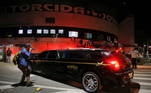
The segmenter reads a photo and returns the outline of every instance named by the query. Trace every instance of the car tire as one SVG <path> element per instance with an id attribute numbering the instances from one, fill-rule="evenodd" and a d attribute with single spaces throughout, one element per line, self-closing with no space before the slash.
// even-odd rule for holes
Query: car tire
<path id="1" fill-rule="evenodd" d="M 100 79 L 97 74 L 96 74 L 93 72 L 86 72 L 85 74 L 84 72 L 82 79 L 82 83 L 84 90 L 88 92 L 89 93 L 97 93 L 98 92 L 100 87 L 101 87 L 100 80 Z"/>

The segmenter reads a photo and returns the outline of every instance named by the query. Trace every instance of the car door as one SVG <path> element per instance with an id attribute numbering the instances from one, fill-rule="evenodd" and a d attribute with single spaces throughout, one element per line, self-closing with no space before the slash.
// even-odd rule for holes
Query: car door
<path id="1" fill-rule="evenodd" d="M 70 77 L 71 78 L 77 78 L 81 72 L 81 68 L 83 67 L 83 64 L 81 64 L 83 60 L 82 58 L 84 57 L 80 54 L 82 54 L 81 51 L 73 50 L 71 50 L 66 53 L 64 54 L 66 55 L 63 62 L 66 63 L 64 65 L 64 69 L 66 76 Z"/>
<path id="2" fill-rule="evenodd" d="M 45 51 L 39 54 L 33 59 L 31 60 L 32 68 L 33 68 L 35 72 L 41 73 L 45 73 L 45 64 L 48 60 L 47 61 L 48 51 Z"/>
<path id="3" fill-rule="evenodd" d="M 46 73 L 47 72 L 49 74 L 51 74 L 51 72 L 54 73 L 58 73 L 60 70 L 61 69 L 57 66 L 60 65 L 57 59 L 59 58 L 58 55 L 57 50 L 51 50 L 53 51 L 49 51 L 47 58 L 48 61 L 44 64 L 47 64 L 45 65 L 45 69 L 47 69 Z"/>
<path id="4" fill-rule="evenodd" d="M 49 59 L 51 59 L 52 61 L 53 66 L 52 68 L 54 73 L 61 75 L 65 73 L 65 63 L 64 63 L 64 59 L 62 59 L 62 54 L 61 54 L 63 50 L 56 50 L 56 51 L 53 51 L 53 53 L 51 52 L 51 53 L 49 53 L 49 55 L 48 55 Z M 53 55 L 52 55 L 53 54 Z"/>

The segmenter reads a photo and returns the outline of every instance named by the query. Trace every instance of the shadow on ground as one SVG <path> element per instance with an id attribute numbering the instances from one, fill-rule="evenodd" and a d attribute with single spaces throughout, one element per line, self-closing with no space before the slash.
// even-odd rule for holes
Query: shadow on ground
<path id="1" fill-rule="evenodd" d="M 139 93 L 140 85 L 140 84 L 135 82 L 131 82 L 127 87 L 113 87 L 103 86 L 98 93 Z M 75 80 L 70 80 L 66 78 L 60 77 L 62 76 L 51 75 L 47 76 L 49 75 L 45 75 L 40 73 L 34 73 L 36 72 L 32 73 L 46 78 L 49 79 L 59 82 L 65 84 L 75 87 L 81 89 L 83 89 L 83 87 L 81 83 L 79 82 L 73 81 Z"/>
<path id="2" fill-rule="evenodd" d="M 24 86 L 29 87 L 33 86 L 33 83 L 35 82 L 31 82 L 31 83 L 27 85 L 27 83 L 25 82 L 21 83 L 17 83 L 10 85 L 14 87 Z"/>

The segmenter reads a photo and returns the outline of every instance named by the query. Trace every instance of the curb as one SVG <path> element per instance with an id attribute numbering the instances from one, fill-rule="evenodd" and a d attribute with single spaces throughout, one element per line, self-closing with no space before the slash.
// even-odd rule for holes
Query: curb
<path id="1" fill-rule="evenodd" d="M 9 63 L 3 62 L 0 61 L 0 66 L 5 65 L 16 66 L 12 63 Z"/>
<path id="2" fill-rule="evenodd" d="M 141 69 L 151 69 L 151 65 L 138 65 L 137 67 Z"/>

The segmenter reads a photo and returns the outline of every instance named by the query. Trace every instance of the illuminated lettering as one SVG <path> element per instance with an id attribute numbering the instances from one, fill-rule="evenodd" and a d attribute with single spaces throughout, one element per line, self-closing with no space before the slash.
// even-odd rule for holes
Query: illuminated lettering
<path id="1" fill-rule="evenodd" d="M 75 7 L 73 8 L 74 12 L 75 13 L 84 15 L 84 8 L 79 7 Z"/>
<path id="2" fill-rule="evenodd" d="M 61 13 L 62 12 L 69 13 L 72 11 L 72 7 L 68 5 L 60 5 L 61 10 L 60 8 Z"/>
<path id="3" fill-rule="evenodd" d="M 107 21 L 111 22 L 112 21 L 112 17 L 109 15 L 107 15 L 106 18 Z"/>
<path id="4" fill-rule="evenodd" d="M 19 7 L 20 11 L 27 12 L 25 11 L 29 11 L 30 7 L 29 5 L 23 5 Z"/>
<path id="5" fill-rule="evenodd" d="M 52 11 L 50 12 L 54 11 L 54 7 L 53 4 L 46 4 L 43 6 L 46 11 Z"/>
<path id="6" fill-rule="evenodd" d="M 55 10 L 54 8 L 55 12 L 59 12 L 59 5 L 57 4 L 55 4 Z"/>
<path id="7" fill-rule="evenodd" d="M 90 11 L 88 10 L 86 10 L 86 14 L 89 15 L 90 15 Z"/>
<path id="8" fill-rule="evenodd" d="M 102 13 L 102 17 L 101 18 L 105 20 L 106 16 L 106 14 L 104 13 Z"/>
<path id="9" fill-rule="evenodd" d="M 23 5 L 19 5 L 21 6 L 15 5 L 13 5 L 6 8 L 5 6 L 3 9 L 0 9 L 1 14 L 3 13 L 7 13 L 22 12 L 29 12 L 33 11 L 31 12 L 38 11 L 42 11 L 57 12 L 68 13 L 72 13 L 91 16 L 97 17 L 101 19 L 105 20 L 112 23 L 117 23 L 115 19 L 111 16 L 104 13 L 99 13 L 93 10 L 88 10 L 84 8 L 80 7 L 71 6 L 69 5 L 53 4 L 27 4 Z"/>
<path id="10" fill-rule="evenodd" d="M 115 24 L 117 24 L 117 22 L 113 17 L 111 22 Z"/>
<path id="11" fill-rule="evenodd" d="M 97 16 L 99 14 L 97 13 L 96 13 L 93 9 L 92 12 L 92 16 Z"/>
<path id="12" fill-rule="evenodd" d="M 103 13 L 99 13 L 98 16 L 100 18 L 104 20 L 105 20 L 105 16 L 107 16 Z"/>
<path id="13" fill-rule="evenodd" d="M 98 17 L 100 17 L 101 19 L 102 15 L 101 12 L 100 14 L 99 12 Z"/>
<path id="14" fill-rule="evenodd" d="M 32 11 L 42 11 L 42 5 L 40 4 L 32 4 L 31 12 Z"/>

